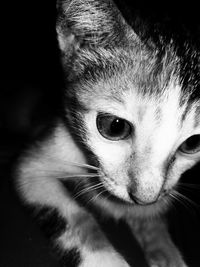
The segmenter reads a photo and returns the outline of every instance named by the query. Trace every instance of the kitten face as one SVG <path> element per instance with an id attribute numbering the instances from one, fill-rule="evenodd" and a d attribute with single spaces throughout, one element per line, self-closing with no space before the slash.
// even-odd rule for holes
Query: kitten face
<path id="1" fill-rule="evenodd" d="M 168 82 L 164 81 L 160 84 L 162 90 L 149 94 L 140 88 L 140 83 L 136 83 L 137 71 L 133 68 L 106 78 L 92 84 L 88 82 L 81 87 L 84 92 L 84 96 L 79 95 L 79 100 L 87 107 L 87 111 L 82 115 L 82 122 L 86 138 L 87 145 L 96 156 L 99 162 L 101 180 L 108 191 L 114 196 L 124 201 L 124 204 L 130 205 L 137 209 L 138 207 L 149 211 L 152 206 L 154 211 L 159 210 L 167 203 L 170 195 L 176 187 L 181 175 L 188 169 L 192 167 L 200 158 L 200 128 L 198 124 L 198 103 L 188 104 L 186 95 L 182 96 L 181 87 L 178 78 L 172 75 L 168 78 Z M 150 85 L 157 87 L 156 82 Z M 144 78 L 144 85 L 148 79 Z M 191 139 L 187 141 L 191 136 L 196 136 Z M 146 71 L 143 75 L 149 75 Z M 116 87 L 118 91 L 115 93 Z M 183 96 L 185 100 L 183 104 Z"/>
<path id="2" fill-rule="evenodd" d="M 158 36 L 159 44 L 154 43 L 154 38 L 143 40 L 145 33 L 141 35 L 139 30 L 137 34 L 131 26 L 127 24 L 120 12 L 112 1 L 88 0 L 87 3 L 78 0 L 74 1 L 60 1 L 59 6 L 60 14 L 57 25 L 58 39 L 62 54 L 62 59 L 67 82 L 66 96 L 67 100 L 67 112 L 71 124 L 75 125 L 76 131 L 99 161 L 101 180 L 105 188 L 124 203 L 122 210 L 126 212 L 125 207 L 132 207 L 143 214 L 160 210 L 169 202 L 168 198 L 174 191 L 182 173 L 193 166 L 200 158 L 199 146 L 200 147 L 199 105 L 195 98 L 198 94 L 199 82 L 198 52 L 186 42 L 181 45 L 181 49 L 177 49 L 177 45 L 173 39 L 169 40 L 162 35 Z M 111 205 L 119 202 L 111 201 L 110 197 L 104 199 L 103 194 L 98 194 L 98 204 L 103 200 L 102 206 L 105 210 L 107 203 L 113 214 L 116 206 Z M 140 29 L 146 31 L 142 24 Z"/>

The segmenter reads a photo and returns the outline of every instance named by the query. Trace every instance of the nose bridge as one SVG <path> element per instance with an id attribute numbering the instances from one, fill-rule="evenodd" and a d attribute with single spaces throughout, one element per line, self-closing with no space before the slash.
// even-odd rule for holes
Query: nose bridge
<path id="1" fill-rule="evenodd" d="M 141 171 L 144 169 L 153 168 L 157 169 L 162 167 L 163 164 L 169 156 L 175 147 L 178 132 L 176 125 L 172 125 L 172 123 L 165 123 L 158 125 L 152 123 L 152 125 L 147 127 L 143 125 L 140 125 L 136 128 L 133 147 L 135 158 L 134 160 L 136 163 L 137 168 L 141 169 Z"/>
<path id="2" fill-rule="evenodd" d="M 162 160 L 157 158 L 152 155 L 151 150 L 148 154 L 148 152 L 144 153 L 140 153 L 139 155 L 136 155 L 133 165 L 132 164 L 134 176 L 144 180 L 146 180 L 146 177 L 155 177 L 161 176 L 163 171 L 162 165 Z"/>
<path id="3" fill-rule="evenodd" d="M 156 156 L 158 152 L 157 150 L 158 150 L 155 144 L 153 143 L 151 138 L 147 136 L 146 138 L 141 138 L 141 140 L 136 140 L 136 143 L 134 149 L 134 158 L 132 164 L 134 161 L 134 167 L 136 172 L 140 173 L 149 169 L 158 168 L 162 161 L 162 159 Z"/>
<path id="4" fill-rule="evenodd" d="M 133 163 L 132 161 L 131 174 L 130 178 L 131 182 L 132 192 L 134 192 L 134 196 L 139 200 L 142 202 L 146 203 L 150 203 L 156 201 L 162 189 L 164 182 L 164 178 L 162 164 L 161 162 L 156 160 L 152 155 L 151 151 L 148 153 L 142 153 L 142 151 L 136 153 Z"/>
<path id="5" fill-rule="evenodd" d="M 148 110 L 140 121 L 136 119 L 135 126 L 135 132 L 132 150 L 134 155 L 132 159 L 131 170 L 132 168 L 132 177 L 134 189 L 134 196 L 138 199 L 145 203 L 150 203 L 156 200 L 164 187 L 166 176 L 165 178 L 164 166 L 169 156 L 174 150 L 179 131 L 179 116 L 177 112 L 177 100 L 178 98 L 175 94 L 172 99 L 170 95 L 162 104 L 164 105 L 159 105 L 160 111 L 159 119 L 156 119 L 156 103 L 148 102 Z M 168 105 L 170 101 L 173 103 L 172 107 Z"/>
<path id="6" fill-rule="evenodd" d="M 138 198 L 141 199 L 146 202 L 152 202 L 156 200 L 160 193 L 163 186 L 164 180 L 164 176 L 163 178 L 162 173 L 156 170 L 148 169 L 146 169 L 141 172 L 137 179 L 139 180 L 138 183 L 137 193 L 136 193 Z"/>
<path id="7" fill-rule="evenodd" d="M 158 162 L 164 160 L 167 156 L 173 147 L 179 132 L 180 128 L 180 115 L 181 111 L 179 105 L 179 90 L 174 87 L 170 95 L 168 90 L 163 95 L 158 102 L 154 97 L 147 99 L 145 98 L 141 100 L 140 105 L 137 105 L 137 115 L 134 119 L 135 130 L 134 141 L 135 150 L 139 157 L 147 158 L 148 156 L 156 158 Z"/>

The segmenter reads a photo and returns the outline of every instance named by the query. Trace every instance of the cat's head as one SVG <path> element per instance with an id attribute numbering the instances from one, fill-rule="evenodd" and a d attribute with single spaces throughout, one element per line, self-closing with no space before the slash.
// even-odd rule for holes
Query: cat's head
<path id="1" fill-rule="evenodd" d="M 188 86 L 183 86 L 183 80 L 180 74 L 182 63 L 174 48 L 173 44 L 168 44 L 162 54 L 149 41 L 148 45 L 143 43 L 130 26 L 126 23 L 113 3 L 105 0 L 73 0 L 69 1 L 61 1 L 58 6 L 60 13 L 57 26 L 59 44 L 61 49 L 64 69 L 67 78 L 66 99 L 67 106 L 66 111 L 68 117 L 85 144 L 98 160 L 102 182 L 107 191 L 120 200 L 130 208 L 132 207 L 140 213 L 149 213 L 160 210 L 167 204 L 170 196 L 176 198 L 175 190 L 182 174 L 198 162 L 200 158 L 200 113 L 199 102 L 192 97 L 194 90 Z M 107 202 L 114 203 L 113 197 L 108 198 Z"/>

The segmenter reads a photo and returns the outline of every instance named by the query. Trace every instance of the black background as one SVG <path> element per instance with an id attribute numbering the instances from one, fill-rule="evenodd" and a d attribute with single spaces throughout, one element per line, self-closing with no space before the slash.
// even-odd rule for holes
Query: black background
<path id="1" fill-rule="evenodd" d="M 1 42 L 0 59 L 1 69 L 0 92 L 0 190 L 0 244 L 0 266 L 5 267 L 20 266 L 18 267 L 58 266 L 48 248 L 47 243 L 40 231 L 25 212 L 16 199 L 10 185 L 10 163 L 26 141 L 35 138 L 39 132 L 43 130 L 47 122 L 51 120 L 53 116 L 59 112 L 58 108 L 62 95 L 62 75 L 57 45 L 55 28 L 56 14 L 55 1 L 12 1 L 3 2 L 0 7 L 1 31 Z M 190 2 L 177 3 L 169 1 L 145 3 L 145 1 L 117 0 L 116 2 L 130 24 L 135 14 L 139 14 L 141 18 L 153 25 L 163 25 L 176 34 L 185 34 L 198 48 L 199 44 L 199 30 L 200 22 L 197 4 Z M 196 205 L 186 203 L 182 205 L 177 203 L 176 207 L 169 215 L 172 227 L 173 237 L 183 252 L 190 266 L 200 266 L 199 251 L 200 230 L 199 226 L 200 218 L 198 186 L 188 196 L 195 201 Z M 199 166 L 183 178 L 198 185 L 199 174 Z"/>

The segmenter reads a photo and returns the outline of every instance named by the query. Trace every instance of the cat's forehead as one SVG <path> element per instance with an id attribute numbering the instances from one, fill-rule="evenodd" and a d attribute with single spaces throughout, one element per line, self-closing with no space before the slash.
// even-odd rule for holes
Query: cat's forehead
<path id="1" fill-rule="evenodd" d="M 104 109 L 108 110 L 113 110 L 117 109 L 125 112 L 128 114 L 136 114 L 137 111 L 138 119 L 140 121 L 152 112 L 154 113 L 154 118 L 159 121 L 162 117 L 163 113 L 169 116 L 175 116 L 180 122 L 184 120 L 187 116 L 187 115 L 195 110 L 195 114 L 199 116 L 199 104 L 197 101 L 193 102 L 190 102 L 190 94 L 183 94 L 181 85 L 176 78 L 170 80 L 165 84 L 160 83 L 159 81 L 155 83 L 155 87 L 157 86 L 158 88 L 152 88 L 154 84 L 143 84 L 140 88 L 140 83 L 134 81 L 134 76 L 129 78 L 120 76 L 119 80 L 115 78 L 115 80 L 111 80 L 108 82 L 103 81 L 103 82 L 95 85 L 94 88 L 97 93 L 95 98 L 89 103 L 98 110 Z M 102 89 L 105 92 L 101 92 Z"/>
<path id="2" fill-rule="evenodd" d="M 200 123 L 200 106 L 197 101 L 193 102 L 190 101 L 190 94 L 183 93 L 181 84 L 180 83 L 176 76 L 173 76 L 166 82 L 159 81 L 141 84 L 141 81 L 134 81 L 134 74 L 132 77 L 130 71 L 129 78 L 127 73 L 123 75 L 113 77 L 107 81 L 103 80 L 95 84 L 91 87 L 93 91 L 84 96 L 85 100 L 84 101 L 89 109 L 112 114 L 126 119 L 136 125 L 140 125 L 144 124 L 146 129 L 148 124 L 152 127 L 159 127 L 164 124 L 168 127 L 173 127 L 179 129 L 181 129 L 184 124 L 189 128 L 199 127 Z M 158 88 L 152 88 L 154 86 Z"/>
<path id="3" fill-rule="evenodd" d="M 168 89 L 168 85 L 172 79 L 178 78 L 179 66 L 179 61 L 174 52 L 169 49 L 161 57 L 157 51 L 152 52 L 142 47 L 137 47 L 110 49 L 98 49 L 94 51 L 85 51 L 81 53 L 77 60 L 78 64 L 74 63 L 74 67 L 77 71 L 76 72 L 75 80 L 83 81 L 81 88 L 84 94 L 88 92 L 93 95 L 97 94 L 106 95 L 110 95 L 110 97 L 114 97 L 122 95 L 126 90 L 138 90 L 139 93 L 145 95 L 162 95 L 164 91 Z M 87 88 L 88 84 L 91 89 Z M 86 86 L 83 86 L 85 82 Z M 97 84 L 99 86 L 93 86 Z"/>
<path id="4" fill-rule="evenodd" d="M 139 118 L 143 118 L 150 110 L 154 110 L 155 118 L 161 118 L 164 111 L 173 111 L 178 121 L 183 121 L 192 110 L 196 118 L 196 126 L 198 123 L 199 113 L 198 102 L 196 98 L 193 102 L 191 98 L 193 91 L 192 87 L 184 88 L 180 73 L 181 66 L 180 60 L 170 47 L 163 55 L 159 57 L 158 53 L 151 53 L 144 49 L 131 49 L 116 49 L 112 50 L 100 49 L 95 52 L 85 52 L 79 60 L 79 65 L 81 61 L 82 70 L 79 72 L 80 77 L 77 90 L 78 92 L 78 97 L 84 105 L 86 107 L 101 109 L 105 106 L 113 106 L 115 109 L 116 103 L 121 104 L 123 109 L 135 111 L 139 114 Z"/>

